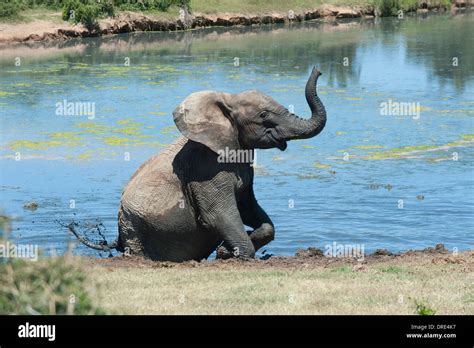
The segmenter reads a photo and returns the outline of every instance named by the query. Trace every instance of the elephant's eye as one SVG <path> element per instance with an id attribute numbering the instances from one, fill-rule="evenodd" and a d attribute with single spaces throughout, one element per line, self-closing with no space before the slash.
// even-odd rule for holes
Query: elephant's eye
<path id="1" fill-rule="evenodd" d="M 263 119 L 267 119 L 270 115 L 270 113 L 266 111 L 262 111 L 260 114 L 260 117 Z"/>

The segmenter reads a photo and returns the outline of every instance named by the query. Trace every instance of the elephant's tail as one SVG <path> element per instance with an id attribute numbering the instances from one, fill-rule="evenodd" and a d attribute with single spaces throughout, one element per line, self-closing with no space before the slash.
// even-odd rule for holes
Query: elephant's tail
<path id="1" fill-rule="evenodd" d="M 85 245 L 93 249 L 101 251 L 109 251 L 113 249 L 117 249 L 118 247 L 118 239 L 115 239 L 112 243 L 108 244 L 106 240 L 102 241 L 98 243 L 95 243 L 83 237 L 77 232 L 75 228 L 78 224 L 75 222 L 71 222 L 67 227 L 71 233 L 73 233 L 78 240 Z"/>

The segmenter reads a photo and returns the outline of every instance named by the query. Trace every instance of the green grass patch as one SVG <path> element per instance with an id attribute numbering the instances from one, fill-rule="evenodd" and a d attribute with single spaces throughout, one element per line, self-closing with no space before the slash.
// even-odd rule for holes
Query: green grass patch
<path id="1" fill-rule="evenodd" d="M 428 306 L 425 302 L 421 301 L 415 301 L 416 310 L 415 308 L 415 310 L 416 314 L 423 315 L 435 315 L 436 313 L 436 311 Z"/>
<path id="2" fill-rule="evenodd" d="M 385 273 L 400 274 L 404 273 L 406 271 L 402 268 L 397 266 L 387 266 L 389 267 L 385 267 L 381 268 L 381 272 Z"/>
<path id="3" fill-rule="evenodd" d="M 354 272 L 352 268 L 353 267 L 351 267 L 347 265 L 340 265 L 342 266 L 335 267 L 331 269 L 331 272 L 338 273 L 342 273 L 346 274 L 348 273 L 352 273 Z"/>

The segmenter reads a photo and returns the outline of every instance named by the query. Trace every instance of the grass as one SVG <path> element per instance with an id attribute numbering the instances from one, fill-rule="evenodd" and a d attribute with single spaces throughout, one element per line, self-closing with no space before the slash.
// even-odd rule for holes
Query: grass
<path id="1" fill-rule="evenodd" d="M 405 272 L 405 269 L 402 268 L 397 266 L 387 266 L 389 267 L 385 267 L 381 268 L 381 271 L 387 273 L 400 274 Z"/>
<path id="2" fill-rule="evenodd" d="M 294 0 L 290 1 L 286 0 L 271 0 L 267 1 L 249 0 L 245 1 L 239 0 L 191 0 L 191 6 L 194 12 L 212 14 L 229 12 L 247 14 L 258 14 L 274 12 L 287 12 L 292 10 L 296 13 L 303 10 L 314 9 L 323 5 L 323 4 L 337 6 L 373 6 L 379 8 L 382 15 L 397 15 L 397 10 L 401 9 L 405 11 L 416 9 L 420 0 Z M 448 6 L 451 0 L 435 0 L 430 3 L 434 5 L 440 4 Z"/>
<path id="3" fill-rule="evenodd" d="M 323 5 L 344 6 L 367 6 L 378 8 L 381 15 L 397 15 L 397 11 L 401 9 L 406 12 L 417 8 L 419 0 L 271 0 L 267 1 L 263 0 L 191 0 L 191 8 L 193 13 L 206 14 L 235 13 L 247 15 L 251 14 L 256 15 L 273 13 L 271 12 L 286 13 L 293 11 L 296 13 L 320 7 Z M 62 23 L 61 12 L 57 9 L 50 9 L 43 7 L 35 7 L 37 8 L 23 10 L 16 16 L 0 18 L 1 21 L 6 22 L 14 21 L 19 22 L 29 22 L 37 20 L 44 20 L 56 23 Z M 144 11 L 135 10 L 134 12 L 143 13 L 152 17 L 170 20 L 178 17 L 180 8 L 176 5 L 171 5 L 167 11 L 162 11 L 155 9 Z M 452 0 L 432 0 L 430 5 L 442 5 L 449 6 Z M 115 13 L 126 12 L 128 11 L 122 11 L 117 8 Z"/>
<path id="4" fill-rule="evenodd" d="M 111 259 L 86 259 L 79 257 L 71 257 L 69 253 L 60 257 L 42 257 L 36 262 L 12 259 L 0 263 L 0 314 L 254 314 L 414 314 L 423 315 L 446 314 L 474 314 L 474 252 L 468 251 L 455 256 L 447 254 L 410 254 L 387 259 L 368 259 L 363 263 L 338 260 L 303 261 L 299 263 L 208 263 L 204 265 L 144 262 L 139 259 L 119 257 Z M 2 219 L 3 228 L 9 224 L 9 220 Z"/>
<path id="5" fill-rule="evenodd" d="M 60 11 L 43 8 L 38 8 L 34 9 L 28 9 L 21 12 L 18 18 L 18 21 L 23 22 L 32 22 L 40 20 L 58 24 L 64 23 Z"/>
<path id="6" fill-rule="evenodd" d="M 407 260 L 395 265 L 383 263 L 366 264 L 362 268 L 349 264 L 325 267 L 317 266 L 312 269 L 280 268 L 257 268 L 233 266 L 219 269 L 207 267 L 185 268 L 152 268 L 148 267 L 116 268 L 96 266 L 91 271 L 92 276 L 103 284 L 105 289 L 99 305 L 112 313 L 145 314 L 418 314 L 422 315 L 441 314 L 474 314 L 472 275 L 466 268 L 466 264 L 440 264 Z"/>
<path id="7" fill-rule="evenodd" d="M 207 14 L 232 13 L 247 14 L 266 14 L 274 12 L 283 13 L 288 13 L 290 10 L 296 13 L 317 8 L 323 5 L 342 6 L 369 6 L 378 8 L 381 15 L 397 15 L 397 10 L 401 9 L 406 12 L 407 11 L 416 9 L 420 1 L 418 0 L 267 0 L 195 0 L 191 0 L 191 5 L 192 11 L 196 13 Z M 449 6 L 452 0 L 432 0 L 430 5 L 440 5 Z"/>
<path id="8" fill-rule="evenodd" d="M 284 0 L 255 1 L 249 0 L 245 1 L 239 0 L 191 0 L 191 6 L 194 12 L 209 14 L 223 13 L 228 12 L 246 14 L 259 14 L 275 12 L 287 12 L 291 10 L 296 12 L 316 8 L 323 4 L 336 5 L 347 5 L 366 4 L 368 1 L 354 0 L 290 0 L 292 1 Z"/>

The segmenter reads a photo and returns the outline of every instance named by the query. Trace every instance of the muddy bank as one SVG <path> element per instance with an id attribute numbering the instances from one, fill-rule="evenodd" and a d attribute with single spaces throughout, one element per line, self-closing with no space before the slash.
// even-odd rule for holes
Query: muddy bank
<path id="1" fill-rule="evenodd" d="M 374 253 L 366 255 L 362 258 L 344 257 L 327 257 L 322 250 L 311 247 L 307 249 L 299 249 L 294 256 L 272 256 L 267 258 L 246 260 L 240 259 L 214 260 L 204 260 L 200 262 L 192 261 L 179 263 L 169 262 L 159 262 L 135 256 L 127 256 L 123 255 L 107 258 L 99 258 L 81 257 L 86 264 L 92 266 L 100 266 L 110 268 L 144 268 L 148 269 L 161 268 L 177 268 L 181 269 L 198 268 L 221 269 L 235 268 L 256 269 L 279 269 L 283 268 L 300 269 L 326 268 L 341 265 L 352 265 L 356 271 L 363 271 L 365 267 L 373 264 L 384 263 L 395 265 L 402 263 L 425 264 L 453 264 L 464 265 L 470 272 L 474 271 L 474 250 L 455 253 L 445 248 L 442 243 L 435 246 L 419 250 L 410 250 L 398 253 L 393 253 L 385 249 L 378 249 Z"/>
<path id="2" fill-rule="evenodd" d="M 267 260 L 241 261 L 237 260 L 185 263 L 181 264 L 142 262 L 136 259 L 113 258 L 109 260 L 88 260 L 92 264 L 85 265 L 91 276 L 91 282 L 96 281 L 102 291 L 97 303 L 109 313 L 122 314 L 207 314 L 211 315 L 260 314 L 320 314 L 324 315 L 349 314 L 472 314 L 474 310 L 472 299 L 472 278 L 474 266 L 474 251 L 467 251 L 455 255 L 440 247 L 391 255 L 384 250 L 366 257 L 364 263 L 346 259 L 326 258 L 314 249 L 299 252 L 297 256 L 282 258 L 273 257 Z"/>
<path id="3" fill-rule="evenodd" d="M 169 20 L 131 12 L 124 12 L 114 17 L 101 20 L 98 29 L 90 31 L 81 25 L 73 25 L 67 22 L 56 23 L 40 20 L 30 23 L 0 23 L 0 44 L 5 44 L 18 42 L 61 41 L 76 38 L 96 37 L 124 33 L 144 31 L 178 31 L 219 26 L 243 26 L 269 24 L 299 22 L 318 19 L 329 21 L 351 18 L 372 18 L 378 15 L 376 9 L 370 5 L 350 7 L 324 5 L 318 8 L 294 13 L 277 13 L 248 15 L 232 13 L 212 14 L 202 14 L 198 13 L 188 14 L 175 20 Z M 449 7 L 441 5 L 433 5 L 428 2 L 420 2 L 417 12 L 458 10 L 466 8 L 469 0 L 457 0 Z"/>

